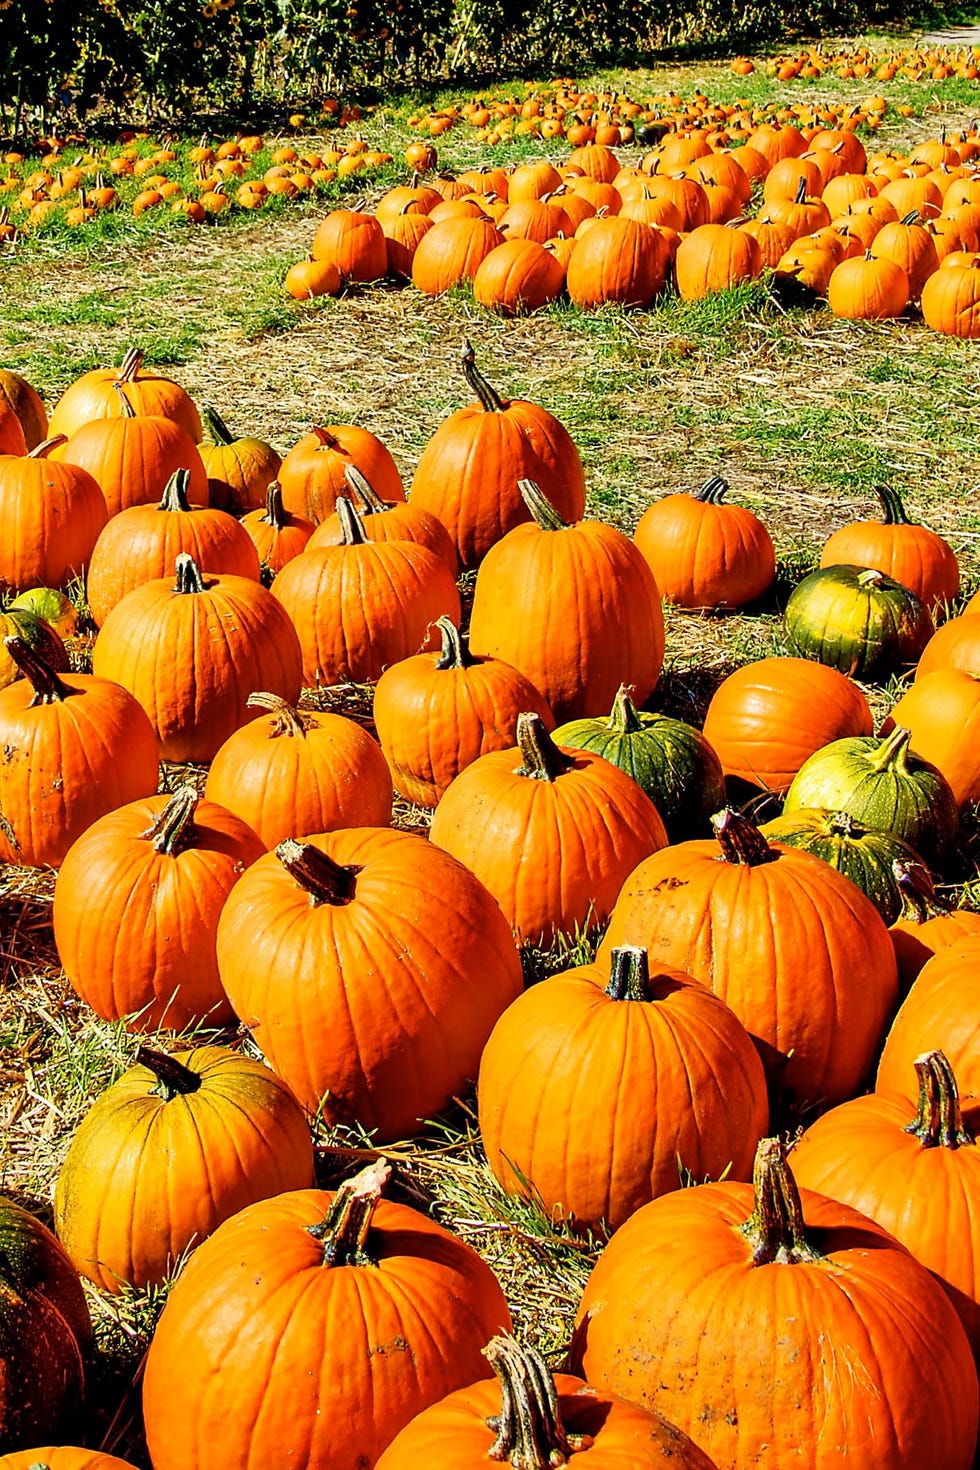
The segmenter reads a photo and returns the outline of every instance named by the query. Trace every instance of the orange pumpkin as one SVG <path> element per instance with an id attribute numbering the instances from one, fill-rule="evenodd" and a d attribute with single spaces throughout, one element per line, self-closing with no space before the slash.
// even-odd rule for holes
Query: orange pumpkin
<path id="1" fill-rule="evenodd" d="M 480 304 L 505 316 L 521 315 L 535 311 L 557 299 L 564 285 L 565 269 L 552 253 L 544 247 L 544 243 L 525 238 L 512 238 L 497 246 L 483 259 L 474 277 L 473 284 L 474 297 Z"/>
<path id="2" fill-rule="evenodd" d="M 742 281 L 759 276 L 762 266 L 759 244 L 753 236 L 731 225 L 714 223 L 699 226 L 682 240 L 675 259 L 676 282 L 681 299 L 687 301 L 699 300 L 712 293 L 731 289 Z"/>
<path id="3" fill-rule="evenodd" d="M 242 519 L 242 526 L 252 540 L 259 559 L 263 584 L 268 586 L 275 574 L 306 547 L 315 528 L 313 522 L 286 510 L 283 504 L 282 491 L 278 481 L 274 481 L 268 486 L 265 508 L 248 512 Z"/>
<path id="4" fill-rule="evenodd" d="M 159 415 L 137 415 L 125 399 L 120 415 L 92 420 L 81 425 L 67 442 L 56 450 L 54 457 L 61 462 L 82 467 L 95 479 L 102 491 L 110 519 L 131 507 L 158 503 L 170 478 L 178 469 L 190 472 L 186 498 L 195 505 L 206 506 L 210 503 L 208 477 L 198 449 L 180 425 Z"/>
<path id="5" fill-rule="evenodd" d="M 775 552 L 769 532 L 757 516 L 744 507 L 723 504 L 728 482 L 714 475 L 693 495 L 668 495 L 644 512 L 632 539 L 652 570 L 659 590 L 672 603 L 692 609 L 736 608 L 756 600 L 767 591 L 775 577 Z"/>
<path id="6" fill-rule="evenodd" d="M 238 517 L 264 506 L 269 485 L 276 479 L 281 465 L 280 455 L 264 441 L 248 436 L 235 438 L 214 407 L 204 406 L 203 415 L 205 424 L 213 442 L 200 445 L 199 450 L 207 476 L 211 504 Z"/>
<path id="7" fill-rule="evenodd" d="M 350 425 L 333 425 L 325 427 L 316 426 L 289 451 L 282 462 L 278 478 L 284 508 L 292 514 L 318 524 L 333 512 L 338 498 L 346 493 L 346 471 L 350 465 L 359 470 L 384 501 L 405 500 L 405 494 L 400 475 L 388 448 L 374 435 L 361 427 Z"/>
<path id="8" fill-rule="evenodd" d="M 352 210 L 339 209 L 331 212 L 319 225 L 313 240 L 312 255 L 315 260 L 328 262 L 336 266 L 342 282 L 368 283 L 384 277 L 387 267 L 387 254 L 384 234 L 380 224 L 374 217 L 356 209 Z"/>
<path id="9" fill-rule="evenodd" d="M 490 220 L 481 216 L 445 219 L 433 225 L 418 243 L 412 260 L 412 280 L 417 289 L 428 295 L 440 295 L 465 280 L 473 281 L 481 263 L 493 249 L 503 243 L 505 237 Z"/>
<path id="10" fill-rule="evenodd" d="M 96 369 L 85 374 L 69 387 L 59 400 L 50 417 L 48 432 L 51 437 L 62 435 L 71 438 L 82 425 L 94 419 L 118 417 L 124 413 L 124 404 L 128 404 L 138 416 L 150 416 L 171 419 L 182 428 L 195 446 L 202 439 L 202 424 L 197 410 L 188 394 L 171 379 L 143 370 L 143 351 L 131 348 L 126 354 L 119 369 Z"/>
<path id="11" fill-rule="evenodd" d="M 877 569 L 912 590 L 933 613 L 944 604 L 951 604 L 959 594 L 960 578 L 956 555 L 946 541 L 935 532 L 909 519 L 898 491 L 891 487 L 877 486 L 875 492 L 883 511 L 882 521 L 857 521 L 834 533 L 825 544 L 819 566 L 850 565 Z"/>
<path id="12" fill-rule="evenodd" d="M 567 274 L 567 290 L 572 303 L 583 309 L 592 309 L 609 301 L 627 307 L 647 307 L 664 287 L 670 256 L 664 237 L 655 228 L 618 216 L 611 216 L 597 220 L 587 234 L 578 239 L 569 259 Z"/>
<path id="13" fill-rule="evenodd" d="M 21 591 L 36 587 L 61 587 L 84 572 L 107 518 L 106 505 L 97 482 L 82 468 L 55 462 L 47 456 L 62 440 L 49 438 L 26 455 L 0 454 L 0 591 Z"/>
<path id="14" fill-rule="evenodd" d="M 964 1095 L 980 1096 L 980 1008 L 977 1004 L 976 968 L 980 958 L 980 937 L 962 936 L 927 959 L 896 1016 L 882 1050 L 875 1085 L 875 1092 L 915 1098 L 914 1061 L 923 1050 L 941 1049 L 954 1070 Z"/>
<path id="15" fill-rule="evenodd" d="M 345 498 L 356 503 L 363 530 L 368 540 L 375 543 L 399 541 L 409 542 L 426 548 L 443 561 L 454 577 L 457 564 L 455 547 L 445 527 L 432 513 L 402 499 L 385 501 L 356 467 L 350 464 L 345 471 Z M 305 549 L 313 551 L 344 544 L 344 530 L 339 513 L 335 511 L 323 520 L 310 538 Z"/>

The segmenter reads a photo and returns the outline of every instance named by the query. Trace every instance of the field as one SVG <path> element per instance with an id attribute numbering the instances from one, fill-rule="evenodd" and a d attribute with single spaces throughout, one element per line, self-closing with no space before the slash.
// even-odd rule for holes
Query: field
<path id="1" fill-rule="evenodd" d="M 780 614 L 789 590 L 817 562 L 823 540 L 846 521 L 875 513 L 874 486 L 895 485 L 912 515 L 945 535 L 961 560 L 965 599 L 980 587 L 980 472 L 975 401 L 980 382 L 978 344 L 939 337 L 914 316 L 877 324 L 837 320 L 823 307 L 789 309 L 775 301 L 764 279 L 690 305 L 671 297 L 652 310 L 581 312 L 564 303 L 510 322 L 484 312 L 463 289 L 436 300 L 381 284 L 302 304 L 283 294 L 285 270 L 307 252 L 325 203 L 322 197 L 195 228 L 169 216 L 114 214 L 87 231 L 43 228 L 1 254 L 0 363 L 29 377 L 50 406 L 79 373 L 116 362 L 134 345 L 180 381 L 199 404 L 213 404 L 236 433 L 255 434 L 284 451 L 315 423 L 360 423 L 388 444 L 407 482 L 435 426 L 469 397 L 457 365 L 463 339 L 472 340 L 485 375 L 505 394 L 544 404 L 568 427 L 585 461 L 589 513 L 630 531 L 652 501 L 721 473 L 736 500 L 759 512 L 773 533 L 779 564 L 775 593 L 752 615 L 667 614 L 667 663 L 653 706 L 699 724 L 720 680 L 744 662 L 786 650 Z M 52 1185 L 72 1131 L 92 1101 L 134 1056 L 135 1038 L 94 1018 L 69 990 L 58 964 L 49 922 L 53 874 L 0 870 L 0 1186 L 47 1219 Z M 470 1097 L 418 1139 L 384 1151 L 397 1167 L 400 1196 L 429 1207 L 484 1255 L 501 1277 L 520 1335 L 559 1362 L 569 1336 L 574 1309 L 598 1250 L 503 1195 L 481 1159 Z M 903 147 L 966 127 L 980 110 L 980 82 L 841 81 L 831 70 L 812 83 L 732 76 L 727 63 L 713 62 L 576 79 L 637 97 L 704 92 L 710 99 L 852 104 L 878 89 L 891 105 L 874 146 Z M 78 1435 L 142 1464 L 138 1388 L 141 1361 L 165 1292 L 107 1295 L 88 1290 L 100 1346 L 88 1417 Z M 359 126 L 372 146 L 394 155 L 375 175 L 328 189 L 326 199 L 375 198 L 406 175 L 401 159 L 423 99 L 399 96 L 368 114 Z M 436 139 L 441 167 L 458 170 L 487 158 L 564 157 L 568 145 L 518 137 L 488 148 L 461 126 Z M 371 1153 L 370 1140 L 319 1130 L 318 1172 L 330 1184 Z M 974 830 L 967 828 L 946 892 L 980 898 Z M 330 704 L 370 725 L 370 691 L 352 687 L 330 692 Z M 532 977 L 565 967 L 568 951 L 526 956 Z M 877 717 L 892 705 L 900 684 L 866 690 Z M 324 139 L 304 127 L 282 130 L 293 146 L 320 146 Z M 402 804 L 399 824 L 422 830 L 426 814 Z M 184 768 L 167 769 L 169 790 L 186 778 Z M 83 636 L 72 647 L 81 668 L 89 647 Z M 501 83 L 493 93 L 522 95 L 522 86 Z M 424 98 L 430 110 L 449 98 Z"/>

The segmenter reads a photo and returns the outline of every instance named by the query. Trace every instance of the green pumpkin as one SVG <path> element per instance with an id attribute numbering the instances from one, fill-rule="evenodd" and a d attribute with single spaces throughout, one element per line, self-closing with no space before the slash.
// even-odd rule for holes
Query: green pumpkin
<path id="1" fill-rule="evenodd" d="M 686 723 L 661 714 L 637 711 L 624 686 L 617 693 L 609 719 L 595 717 L 571 721 L 552 733 L 557 744 L 599 754 L 632 777 L 656 805 L 671 843 L 711 834 L 710 816 L 725 806 L 725 782 L 720 761 L 700 731 Z"/>
<path id="2" fill-rule="evenodd" d="M 0 689 L 5 688 L 21 676 L 20 671 L 2 643 L 5 637 L 17 637 L 43 656 L 56 672 L 67 672 L 69 668 L 68 653 L 61 639 L 47 622 L 32 612 L 11 607 L 0 613 Z"/>
<path id="3" fill-rule="evenodd" d="M 918 855 L 906 842 L 890 833 L 867 828 L 845 812 L 835 812 L 819 808 L 803 808 L 784 814 L 759 829 L 768 841 L 784 843 L 810 853 L 826 862 L 854 883 L 875 905 L 887 926 L 893 924 L 903 909 L 902 892 L 892 864 L 897 860 L 902 864 L 921 867 Z"/>
<path id="4" fill-rule="evenodd" d="M 84 1358 L 93 1340 L 91 1324 L 79 1276 L 53 1234 L 23 1208 L 8 1199 L 0 1198 L 0 1453 L 26 1445 L 54 1443 L 69 1411 L 76 1410 L 84 1388 Z"/>
<path id="5" fill-rule="evenodd" d="M 930 867 L 935 865 L 955 835 L 958 827 L 958 805 L 948 782 L 935 767 L 909 751 L 910 732 L 898 726 L 887 738 L 851 737 L 832 742 L 809 758 L 794 778 L 784 804 L 785 815 L 807 808 L 820 807 L 836 812 L 845 812 L 868 829 L 892 833 L 907 843 Z"/>
<path id="6" fill-rule="evenodd" d="M 794 590 L 785 609 L 786 630 L 791 647 L 800 655 L 817 660 L 849 676 L 866 681 L 881 681 L 897 670 L 915 664 L 934 631 L 931 615 L 915 594 L 901 584 L 877 570 L 845 565 L 823 567 L 808 575 Z"/>

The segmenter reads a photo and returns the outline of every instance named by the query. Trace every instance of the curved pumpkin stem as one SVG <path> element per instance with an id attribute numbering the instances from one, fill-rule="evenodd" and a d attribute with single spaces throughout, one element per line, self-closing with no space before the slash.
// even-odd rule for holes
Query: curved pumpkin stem
<path id="1" fill-rule="evenodd" d="M 939 899 L 930 874 L 923 863 L 910 863 L 896 857 L 892 862 L 892 872 L 899 892 L 901 903 L 900 920 L 907 923 L 921 924 L 951 912 L 951 906 Z"/>
<path id="2" fill-rule="evenodd" d="M 915 1136 L 924 1148 L 942 1147 L 954 1150 L 966 1146 L 975 1146 L 975 1137 L 963 1120 L 956 1080 L 951 1066 L 943 1051 L 937 1050 L 919 1056 L 914 1063 L 919 1083 L 919 1095 L 917 1115 L 904 1131 Z"/>
<path id="3" fill-rule="evenodd" d="M 311 429 L 311 434 L 319 440 L 318 449 L 333 449 L 338 447 L 340 442 L 326 427 L 313 425 Z"/>
<path id="4" fill-rule="evenodd" d="M 499 1381 L 501 1390 L 501 1412 L 487 1423 L 497 1436 L 487 1452 L 488 1460 L 510 1464 L 516 1470 L 549 1470 L 566 1465 L 573 1454 L 589 1447 L 593 1442 L 589 1436 L 569 1436 L 562 1425 L 558 1397 L 553 1378 L 543 1358 L 533 1349 L 521 1347 L 512 1336 L 500 1334 L 488 1343 L 483 1352 Z"/>
<path id="5" fill-rule="evenodd" d="M 25 641 L 15 636 L 8 636 L 3 639 L 4 646 L 18 668 L 35 691 L 29 707 L 62 702 L 76 692 L 63 682 L 58 674 L 42 655 Z"/>
<path id="6" fill-rule="evenodd" d="M 270 738 L 275 738 L 286 735 L 293 736 L 304 736 L 308 730 L 315 727 L 315 721 L 307 714 L 297 709 L 280 696 L 269 692 L 260 691 L 251 693 L 246 701 L 246 707 L 263 709 L 275 716 Z"/>
<path id="7" fill-rule="evenodd" d="M 117 373 L 117 382 L 124 383 L 135 381 L 142 366 L 144 355 L 143 349 L 134 348 L 127 351 Z"/>
<path id="8" fill-rule="evenodd" d="M 872 770 L 881 771 L 893 765 L 900 772 L 907 770 L 908 749 L 911 738 L 911 730 L 897 726 L 868 758 L 868 763 Z"/>
<path id="9" fill-rule="evenodd" d="M 748 818 L 734 809 L 729 807 L 711 817 L 711 822 L 725 862 L 755 867 L 776 859 L 778 854 Z"/>
<path id="10" fill-rule="evenodd" d="M 345 469 L 345 482 L 348 488 L 355 493 L 362 503 L 365 515 L 385 512 L 390 508 L 385 501 L 381 498 L 360 469 L 353 465 L 347 465 Z"/>
<path id="11" fill-rule="evenodd" d="M 37 460 L 46 459 L 54 449 L 67 441 L 67 435 L 62 434 L 54 436 L 43 441 L 30 450 L 27 457 Z"/>
<path id="12" fill-rule="evenodd" d="M 624 945 L 613 949 L 611 956 L 610 977 L 604 993 L 614 1000 L 646 1001 L 650 1000 L 650 983 L 648 951 L 638 946 Z"/>
<path id="13" fill-rule="evenodd" d="M 721 504 L 730 487 L 727 481 L 717 475 L 708 479 L 695 494 L 694 498 L 704 503 L 715 504 Z"/>
<path id="14" fill-rule="evenodd" d="M 436 668 L 442 670 L 472 667 L 477 661 L 469 651 L 468 642 L 464 639 L 460 630 L 448 615 L 442 615 L 435 622 L 440 631 L 442 642 L 441 655 L 436 664 Z"/>
<path id="15" fill-rule="evenodd" d="M 187 469 L 181 468 L 174 471 L 166 485 L 158 509 L 162 511 L 173 512 L 190 512 L 192 508 L 188 499 L 188 492 L 190 481 L 190 473 Z"/>
<path id="16" fill-rule="evenodd" d="M 630 686 L 621 684 L 615 697 L 610 716 L 608 728 L 618 734 L 631 734 L 643 730 L 643 725 L 630 696 Z"/>
<path id="17" fill-rule="evenodd" d="M 830 817 L 828 824 L 829 831 L 831 835 L 849 838 L 855 836 L 856 832 L 863 831 L 848 812 L 833 812 Z"/>
<path id="18" fill-rule="evenodd" d="M 556 531 L 568 528 L 568 524 L 547 498 L 535 481 L 528 479 L 519 479 L 518 486 L 521 496 L 533 519 L 543 531 Z"/>
<path id="19" fill-rule="evenodd" d="M 465 338 L 461 354 L 462 369 L 468 385 L 486 412 L 504 412 L 509 405 L 486 380 L 476 366 L 474 349 L 469 340 Z"/>
<path id="20" fill-rule="evenodd" d="M 751 1246 L 754 1264 L 761 1266 L 772 1263 L 795 1264 L 811 1262 L 821 1258 L 807 1240 L 799 1191 L 787 1161 L 785 1146 L 779 1138 L 764 1138 L 759 1143 L 754 1161 L 753 1180 L 755 1203 L 750 1219 L 739 1230 Z"/>
<path id="21" fill-rule="evenodd" d="M 152 1072 L 158 1083 L 150 1089 L 151 1093 L 160 1097 L 167 1103 L 180 1096 L 191 1095 L 203 1085 L 201 1076 L 171 1056 L 142 1045 L 137 1050 L 135 1062 Z"/>
<path id="22" fill-rule="evenodd" d="M 884 574 L 876 569 L 866 569 L 859 574 L 857 581 L 860 587 L 876 586 L 884 580 Z"/>
<path id="23" fill-rule="evenodd" d="M 319 1224 L 309 1227 L 309 1234 L 323 1243 L 323 1265 L 329 1267 L 370 1265 L 374 1263 L 367 1249 L 367 1238 L 375 1210 L 391 1175 L 391 1166 L 383 1159 L 379 1159 L 339 1186 L 325 1217 Z"/>
<path id="24" fill-rule="evenodd" d="M 516 773 L 523 777 L 551 782 L 572 768 L 574 761 L 555 744 L 539 715 L 534 712 L 525 712 L 518 715 L 516 729 L 517 742 L 522 758 L 522 764 Z"/>
<path id="25" fill-rule="evenodd" d="M 176 593 L 182 594 L 203 593 L 206 589 L 201 572 L 190 553 L 177 553 L 175 560 L 175 585 L 173 589 Z"/>
<path id="26" fill-rule="evenodd" d="M 267 488 L 265 514 L 260 518 L 262 522 L 270 524 L 278 530 L 284 529 L 288 524 L 288 516 L 285 510 L 281 487 L 278 480 L 273 480 Z"/>
<path id="27" fill-rule="evenodd" d="M 904 525 L 917 524 L 909 519 L 898 491 L 890 487 L 879 485 L 874 487 L 874 492 L 883 510 L 882 523 L 886 525 Z"/>
<path id="28" fill-rule="evenodd" d="M 275 848 L 276 855 L 289 874 L 309 894 L 312 907 L 326 902 L 332 906 L 343 906 L 354 898 L 356 891 L 356 878 L 361 868 L 337 865 L 329 856 L 313 846 L 293 839 L 286 839 Z"/>
<path id="29" fill-rule="evenodd" d="M 190 844 L 194 836 L 194 817 L 200 797 L 195 787 L 189 783 L 180 787 L 169 799 L 149 828 L 139 834 L 140 840 L 151 841 L 156 851 L 161 854 L 175 856 Z"/>
<path id="30" fill-rule="evenodd" d="M 214 443 L 225 448 L 235 442 L 235 438 L 227 427 L 216 408 L 210 405 L 204 405 L 200 414 Z"/>
<path id="31" fill-rule="evenodd" d="M 120 400 L 120 416 L 127 419 L 134 419 L 137 417 L 135 409 L 128 399 L 124 389 L 124 380 L 119 379 L 112 384 Z"/>
<path id="32" fill-rule="evenodd" d="M 341 526 L 341 545 L 356 545 L 367 544 L 369 540 L 362 521 L 351 501 L 342 496 L 336 501 L 336 512 Z"/>

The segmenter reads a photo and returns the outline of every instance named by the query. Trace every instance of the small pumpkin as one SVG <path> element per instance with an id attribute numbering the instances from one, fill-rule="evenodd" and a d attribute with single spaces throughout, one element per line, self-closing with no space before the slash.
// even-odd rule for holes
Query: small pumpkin
<path id="1" fill-rule="evenodd" d="M 72 638 L 78 631 L 78 614 L 67 594 L 59 589 L 46 587 L 35 587 L 22 592 L 8 604 L 7 612 L 25 612 L 47 624 L 57 635 L 59 639 Z"/>
<path id="2" fill-rule="evenodd" d="M 892 487 L 876 486 L 875 492 L 883 511 L 882 521 L 859 521 L 844 527 L 829 538 L 821 553 L 820 567 L 843 565 L 874 568 L 911 590 L 933 615 L 945 605 L 951 604 L 959 594 L 960 578 L 956 554 L 944 539 L 926 527 L 909 520 L 899 493 Z"/>
<path id="3" fill-rule="evenodd" d="M 935 631 L 929 611 L 912 591 L 881 571 L 853 565 L 830 565 L 810 573 L 792 592 L 785 610 L 786 633 L 793 650 L 859 680 L 875 682 L 916 663 Z"/>
<path id="4" fill-rule="evenodd" d="M 250 436 L 234 437 L 214 407 L 204 406 L 203 420 L 212 442 L 201 444 L 199 449 L 208 479 L 211 505 L 239 517 L 264 505 L 268 487 L 277 477 L 282 460 L 273 448 L 262 440 Z"/>
<path id="5" fill-rule="evenodd" d="M 318 524 L 334 511 L 337 499 L 345 494 L 347 467 L 352 465 L 359 469 L 385 503 L 406 499 L 400 475 L 388 449 L 376 436 L 361 427 L 352 425 L 315 426 L 290 449 L 282 462 L 278 477 L 284 507 L 288 512 Z"/>
<path id="6" fill-rule="evenodd" d="M 650 566 L 663 597 L 678 606 L 694 609 L 738 608 L 757 600 L 770 588 L 775 576 L 775 551 L 767 528 L 748 508 L 723 503 L 729 487 L 725 480 L 714 475 L 693 495 L 669 495 L 644 511 L 632 539 Z"/>
<path id="7" fill-rule="evenodd" d="M 954 908 L 937 896 L 931 876 L 922 864 L 895 862 L 894 877 L 901 904 L 900 911 L 890 930 L 897 960 L 900 990 L 903 997 L 907 994 L 925 964 L 939 951 L 973 937 L 980 937 L 980 913 L 966 908 Z"/>
<path id="8" fill-rule="evenodd" d="M 267 488 L 265 508 L 248 512 L 242 519 L 241 524 L 255 545 L 260 564 L 262 585 L 269 586 L 277 573 L 294 557 L 304 550 L 315 528 L 313 522 L 286 510 L 283 502 L 281 486 L 274 480 Z"/>
<path id="9" fill-rule="evenodd" d="M 847 813 L 820 808 L 801 807 L 774 819 L 759 829 L 766 840 L 799 848 L 820 858 L 853 882 L 872 902 L 887 924 L 892 926 L 902 910 L 902 900 L 894 865 L 919 864 L 918 856 L 908 844 L 890 833 L 864 826 Z"/>

